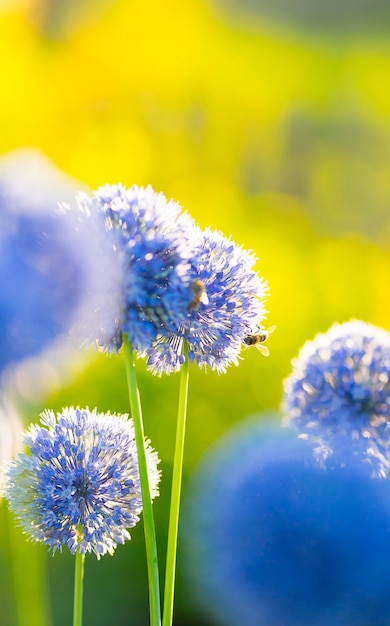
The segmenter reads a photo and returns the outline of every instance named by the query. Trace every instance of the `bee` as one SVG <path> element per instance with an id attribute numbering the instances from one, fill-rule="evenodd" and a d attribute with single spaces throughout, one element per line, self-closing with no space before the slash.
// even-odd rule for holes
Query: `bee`
<path id="1" fill-rule="evenodd" d="M 260 328 L 256 334 L 249 335 L 242 340 L 244 344 L 249 347 L 255 346 L 264 356 L 269 356 L 269 351 L 268 347 L 263 344 L 268 338 L 271 333 L 275 330 L 276 326 L 272 326 L 267 329 Z"/>
<path id="2" fill-rule="evenodd" d="M 198 310 L 201 303 L 205 305 L 209 304 L 209 300 L 207 294 L 205 283 L 199 279 L 195 279 L 191 285 L 191 289 L 194 295 L 193 299 L 191 301 L 188 306 L 188 310 Z"/>

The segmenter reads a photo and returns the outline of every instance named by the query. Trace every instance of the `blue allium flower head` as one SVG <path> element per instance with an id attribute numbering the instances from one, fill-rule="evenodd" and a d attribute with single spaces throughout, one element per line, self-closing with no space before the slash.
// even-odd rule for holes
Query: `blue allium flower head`
<path id="1" fill-rule="evenodd" d="M 60 335 L 66 334 L 78 311 L 86 286 L 87 274 L 83 250 L 77 247 L 77 243 L 72 230 L 63 216 L 50 209 L 32 209 L 0 191 L 0 372 L 6 366 L 38 353 Z"/>
<path id="2" fill-rule="evenodd" d="M 194 247 L 191 270 L 193 295 L 187 306 L 186 317 L 174 332 L 161 334 L 148 352 L 148 365 L 155 374 L 168 373 L 179 370 L 183 362 L 183 343 L 187 340 L 189 350 L 188 355 L 190 361 L 194 361 L 201 367 L 209 367 L 219 373 L 225 372 L 230 363 L 237 364 L 240 352 L 246 337 L 258 330 L 265 315 L 264 301 L 267 291 L 267 285 L 253 269 L 256 260 L 253 254 L 245 250 L 218 231 L 207 228 L 204 232 L 199 230 L 199 242 Z"/>
<path id="3" fill-rule="evenodd" d="M 364 626 L 378 624 L 390 626 L 389 591 L 390 535 L 389 531 L 390 493 L 388 482 L 371 479 L 359 464 L 350 463 L 348 467 L 323 470 L 314 462 L 307 442 L 297 439 L 293 431 L 264 425 L 258 420 L 251 420 L 228 435 L 212 449 L 190 481 L 183 511 L 183 545 L 187 578 L 196 609 L 201 608 L 221 626 L 314 626 Z"/>
<path id="4" fill-rule="evenodd" d="M 283 407 L 288 425 L 299 431 L 301 437 L 306 438 L 312 443 L 315 456 L 322 466 L 343 465 L 345 453 L 351 451 L 359 457 L 373 476 L 386 476 L 390 466 L 390 334 L 381 329 L 361 321 L 353 321 L 334 325 L 326 333 L 317 335 L 314 340 L 306 343 L 293 363 L 293 371 L 284 384 L 284 402 Z"/>
<path id="5" fill-rule="evenodd" d="M 186 214 L 181 212 L 180 206 L 172 200 L 168 201 L 162 193 L 155 193 L 150 186 L 145 188 L 134 186 L 128 189 L 119 184 L 103 186 L 96 191 L 91 199 L 86 193 L 78 193 L 77 200 L 80 213 L 88 219 L 97 216 L 105 230 L 105 248 L 109 248 L 116 267 L 111 283 L 107 285 L 106 303 L 95 308 L 99 321 L 100 333 L 89 337 L 90 342 L 96 342 L 107 352 L 118 351 L 122 344 L 122 333 L 127 334 L 134 348 L 141 354 L 148 348 L 160 333 L 167 333 L 175 329 L 182 320 L 192 296 L 189 273 L 193 239 L 196 231 L 192 219 Z"/>
<path id="6" fill-rule="evenodd" d="M 31 540 L 45 544 L 55 551 L 67 545 L 72 553 L 94 552 L 98 558 L 106 553 L 113 554 L 117 544 L 131 538 L 127 529 L 135 525 L 142 510 L 142 501 L 133 423 L 124 415 L 99 413 L 95 410 L 66 408 L 56 417 L 51 410 L 41 414 L 41 426 L 33 425 L 25 432 L 25 441 L 30 454 L 21 454 L 7 467 L 5 496 L 21 527 Z M 153 498 L 158 494 L 159 472 L 157 468 L 158 458 L 147 442 L 146 448 L 151 494 Z"/>

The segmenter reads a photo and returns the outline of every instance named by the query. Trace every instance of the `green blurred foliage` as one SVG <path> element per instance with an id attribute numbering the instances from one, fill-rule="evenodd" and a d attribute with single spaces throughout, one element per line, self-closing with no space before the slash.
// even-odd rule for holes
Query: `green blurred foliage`
<path id="1" fill-rule="evenodd" d="M 222 376 L 191 369 L 185 480 L 206 449 L 233 424 L 256 411 L 279 408 L 282 383 L 301 344 L 336 321 L 360 318 L 390 330 L 388 281 L 390 264 L 390 147 L 389 86 L 390 47 L 378 20 L 380 34 L 349 31 L 345 40 L 328 25 L 326 37 L 263 17 L 259 2 L 255 18 L 224 11 L 224 3 L 208 5 L 200 0 L 68 2 L 21 0 L 0 6 L 0 40 L 2 97 L 0 103 L 0 154 L 21 146 L 32 146 L 45 154 L 65 172 L 92 188 L 105 183 L 148 184 L 179 201 L 202 225 L 217 228 L 257 254 L 259 272 L 270 282 L 269 323 L 278 327 L 269 340 L 270 357 L 266 360 L 255 349 L 243 349 L 241 365 Z M 99 562 L 86 558 L 85 626 L 147 624 L 146 574 L 141 526 L 133 530 L 133 540 Z M 0 581 L 7 592 L 1 626 L 46 626 L 40 618 L 17 618 L 17 598 L 20 593 L 20 574 L 29 560 L 42 581 L 42 590 L 30 593 L 32 603 L 46 594 L 40 559 L 47 563 L 53 625 L 70 624 L 74 562 L 68 554 L 45 557 L 45 549 L 36 548 L 38 557 L 23 553 L 20 536 L 10 542 L 10 521 L 4 510 L 1 519 Z M 77 376 L 65 378 L 49 394 L 23 405 L 26 423 L 36 420 L 45 406 L 58 410 L 67 405 L 88 405 L 104 411 L 129 412 L 123 356 L 109 358 L 92 352 L 84 370 Z M 162 567 L 164 559 L 179 376 L 152 378 L 141 361 L 137 364 L 147 433 L 159 453 L 164 476 L 155 509 Z M 176 626 L 207 624 L 192 614 L 179 566 Z"/>

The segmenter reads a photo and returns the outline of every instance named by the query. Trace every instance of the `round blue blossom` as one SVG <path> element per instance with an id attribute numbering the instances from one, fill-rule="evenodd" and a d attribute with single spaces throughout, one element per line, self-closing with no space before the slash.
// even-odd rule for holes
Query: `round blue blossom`
<path id="1" fill-rule="evenodd" d="M 128 530 L 136 524 L 142 509 L 142 501 L 136 447 L 132 420 L 128 420 L 126 415 L 118 415 L 71 407 L 63 409 L 56 417 L 52 411 L 46 411 L 41 416 L 41 426 L 33 425 L 25 432 L 24 441 L 29 450 L 29 454 L 22 454 L 6 468 L 5 496 L 20 526 L 32 541 L 43 543 L 51 548 L 53 552 L 67 545 L 72 554 L 94 552 L 98 558 L 106 553 L 113 554 L 118 543 L 122 544 L 130 538 Z M 158 484 L 161 475 L 157 469 L 158 458 L 147 442 L 146 448 L 151 496 L 158 496 Z"/>
<path id="2" fill-rule="evenodd" d="M 188 493 L 184 501 L 182 547 L 188 584 L 196 611 L 202 610 L 222 626 L 314 626 L 363 626 L 378 624 L 390 626 L 389 582 L 390 542 L 389 526 L 390 494 L 388 482 L 370 479 L 359 464 L 349 463 L 348 467 L 324 471 L 314 462 L 307 442 L 297 439 L 292 431 L 267 425 L 258 420 L 251 420 L 229 434 L 210 451 L 188 485 Z"/>
<path id="3" fill-rule="evenodd" d="M 346 323 L 333 325 L 327 333 L 319 334 L 311 341 L 306 343 L 293 363 L 293 371 L 284 384 L 284 400 L 283 407 L 288 425 L 298 430 L 300 436 L 308 439 L 312 443 L 315 456 L 322 466 L 341 465 L 345 463 L 344 455 L 351 449 L 356 456 L 360 458 L 372 475 L 383 476 L 388 473 L 390 462 L 390 334 L 381 329 L 361 321 L 351 321 Z"/>
<path id="4" fill-rule="evenodd" d="M 145 188 L 134 185 L 128 189 L 119 184 L 100 187 L 91 197 L 84 193 L 79 193 L 77 197 L 78 208 L 88 223 L 90 218 L 97 218 L 105 233 L 104 249 L 109 251 L 116 267 L 106 290 L 106 295 L 100 306 L 95 306 L 95 313 L 99 320 L 97 324 L 92 324 L 89 337 L 89 342 L 95 342 L 108 352 L 119 351 L 123 341 L 123 334 L 128 335 L 130 342 L 139 353 L 143 353 L 161 333 L 169 333 L 180 324 L 192 297 L 189 272 L 193 238 L 196 231 L 192 219 L 186 214 L 181 212 L 181 207 L 172 200 L 168 201 L 162 193 L 157 193 L 149 186 Z"/>
<path id="5" fill-rule="evenodd" d="M 61 335 L 66 335 L 78 312 L 87 284 L 87 273 L 84 251 L 77 246 L 77 242 L 73 232 L 65 218 L 54 210 L 43 208 L 33 210 L 20 200 L 16 201 L 0 192 L 0 372 L 10 363 L 15 363 L 40 352 L 50 343 Z"/>
<path id="6" fill-rule="evenodd" d="M 149 366 L 154 374 L 169 373 L 179 370 L 184 360 L 183 350 L 185 341 L 188 345 L 188 359 L 194 361 L 201 367 L 209 367 L 219 373 L 224 373 L 230 364 L 238 364 L 239 355 L 245 339 L 250 335 L 258 331 L 265 315 L 264 300 L 267 293 L 267 284 L 253 269 L 256 259 L 252 253 L 245 250 L 218 231 L 207 228 L 204 232 L 200 231 L 191 262 L 191 284 L 193 292 L 191 300 L 187 305 L 186 316 L 174 332 L 161 334 L 147 352 Z"/>

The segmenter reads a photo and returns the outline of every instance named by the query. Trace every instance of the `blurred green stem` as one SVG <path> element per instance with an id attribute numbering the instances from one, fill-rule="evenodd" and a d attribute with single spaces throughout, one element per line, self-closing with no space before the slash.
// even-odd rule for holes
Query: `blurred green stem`
<path id="1" fill-rule="evenodd" d="M 151 626 L 161 626 L 161 611 L 159 585 L 159 578 L 157 548 L 153 509 L 150 491 L 147 462 L 145 449 L 143 424 L 140 397 L 137 383 L 132 346 L 127 337 L 124 337 L 124 345 L 126 369 L 130 403 L 132 418 L 133 418 L 137 450 L 142 496 L 144 528 L 149 586 L 150 620 Z"/>
<path id="2" fill-rule="evenodd" d="M 82 626 L 83 595 L 83 589 L 84 567 L 85 555 L 77 551 L 75 555 L 75 571 L 74 594 L 73 621 L 73 626 Z"/>
<path id="3" fill-rule="evenodd" d="M 16 622 L 19 626 L 29 626 L 33 625 L 48 626 L 52 624 L 47 571 L 47 554 L 42 547 L 26 541 L 20 530 L 15 524 L 14 520 L 2 504 L 2 509 L 1 548 L 10 560 L 15 598 Z M 5 618 L 5 609 L 1 608 L 0 624 Z M 7 594 L 10 590 L 3 586 L 2 593 Z"/>
<path id="4" fill-rule="evenodd" d="M 176 565 L 177 545 L 180 505 L 184 446 L 188 398 L 189 369 L 188 358 L 188 346 L 185 341 L 184 350 L 185 361 L 182 367 L 181 372 L 176 437 L 173 468 L 168 536 L 164 599 L 163 619 L 162 626 L 171 626 L 173 618 L 174 594 Z"/>

